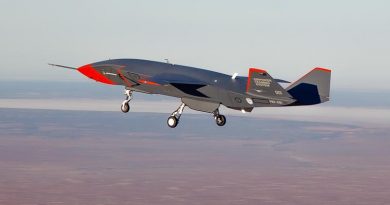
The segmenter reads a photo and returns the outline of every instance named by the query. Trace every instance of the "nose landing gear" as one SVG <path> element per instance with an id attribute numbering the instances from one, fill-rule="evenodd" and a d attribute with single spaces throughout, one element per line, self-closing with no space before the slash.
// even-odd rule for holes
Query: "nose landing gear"
<path id="1" fill-rule="evenodd" d="M 129 102 L 132 100 L 132 92 L 131 90 L 127 90 L 126 88 L 124 95 L 126 95 L 126 99 L 122 102 L 121 109 L 122 112 L 125 113 L 129 112 L 130 108 Z"/>
<path id="2" fill-rule="evenodd" d="M 186 105 L 183 103 L 182 103 L 177 110 L 174 111 L 169 118 L 168 117 L 167 123 L 170 128 L 175 128 L 179 122 L 179 120 L 184 109 Z"/>

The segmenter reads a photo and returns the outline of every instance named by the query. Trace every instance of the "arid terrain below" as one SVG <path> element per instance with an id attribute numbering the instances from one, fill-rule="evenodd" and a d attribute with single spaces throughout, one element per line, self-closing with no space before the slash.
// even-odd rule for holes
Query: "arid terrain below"
<path id="1" fill-rule="evenodd" d="M 14 205 L 69 204 L 95 205 L 102 204 L 130 204 L 134 205 L 149 204 L 171 205 L 238 204 L 390 204 L 390 128 L 341 124 L 307 122 L 237 117 L 230 117 L 227 126 L 223 128 L 217 127 L 209 115 L 184 115 L 177 130 L 168 128 L 165 123 L 166 114 L 134 113 L 124 115 L 118 112 L 96 112 L 0 109 L 0 204 Z"/>

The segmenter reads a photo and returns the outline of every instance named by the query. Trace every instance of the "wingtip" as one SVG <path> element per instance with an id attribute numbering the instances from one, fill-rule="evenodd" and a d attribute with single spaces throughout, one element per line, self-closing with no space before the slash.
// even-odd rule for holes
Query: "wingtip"
<path id="1" fill-rule="evenodd" d="M 256 72 L 263 73 L 267 73 L 267 71 L 263 69 L 257 68 L 251 68 L 250 67 L 249 72 Z"/>
<path id="2" fill-rule="evenodd" d="M 318 67 L 313 70 L 317 70 L 327 72 L 331 72 L 332 70 L 327 68 L 319 67 Z"/>
<path id="3" fill-rule="evenodd" d="M 275 79 L 276 82 L 281 83 L 291 83 L 291 82 L 286 80 L 280 79 Z"/>

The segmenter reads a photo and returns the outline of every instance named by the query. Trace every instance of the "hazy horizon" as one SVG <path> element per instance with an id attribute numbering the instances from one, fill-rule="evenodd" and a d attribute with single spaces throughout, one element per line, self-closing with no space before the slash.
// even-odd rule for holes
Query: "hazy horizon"
<path id="1" fill-rule="evenodd" d="M 84 82 L 41 82 L 35 81 L 11 82 L 0 82 L 0 108 L 42 109 L 57 110 L 78 110 L 101 111 L 110 111 L 120 113 L 119 106 L 124 98 L 122 86 L 110 86 L 87 80 Z M 221 105 L 221 112 L 228 116 L 240 116 L 254 118 L 282 119 L 291 120 L 326 122 L 334 122 L 350 124 L 367 124 L 381 126 L 387 126 L 390 122 L 390 92 L 372 92 L 340 90 L 342 91 L 332 90 L 330 101 L 320 105 L 296 107 L 272 108 L 264 108 L 260 107 L 256 108 L 250 113 L 243 114 L 239 111 L 231 110 Z M 134 93 L 134 98 L 131 103 L 131 110 L 130 114 L 134 112 L 147 112 L 166 113 L 167 115 L 177 108 L 181 102 L 177 98 L 159 95 L 150 95 L 139 93 Z M 209 115 L 204 113 L 200 113 L 187 108 L 184 114 L 198 114 Z"/>

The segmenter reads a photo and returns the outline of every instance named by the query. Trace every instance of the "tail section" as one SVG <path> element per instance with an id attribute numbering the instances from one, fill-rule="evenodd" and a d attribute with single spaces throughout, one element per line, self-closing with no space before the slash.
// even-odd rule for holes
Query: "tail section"
<path id="1" fill-rule="evenodd" d="M 250 68 L 248 77 L 246 90 L 247 94 L 251 95 L 255 97 L 269 99 L 273 102 L 278 102 L 278 104 L 282 105 L 286 104 L 291 103 L 293 97 L 278 83 L 278 80 L 273 79 L 265 70 L 253 68 Z"/>
<path id="2" fill-rule="evenodd" d="M 294 104 L 299 105 L 310 105 L 317 104 L 329 101 L 330 94 L 330 90 L 331 70 L 323 68 L 315 68 L 297 81 L 293 83 L 286 88 L 287 92 L 294 98 L 297 100 Z"/>

